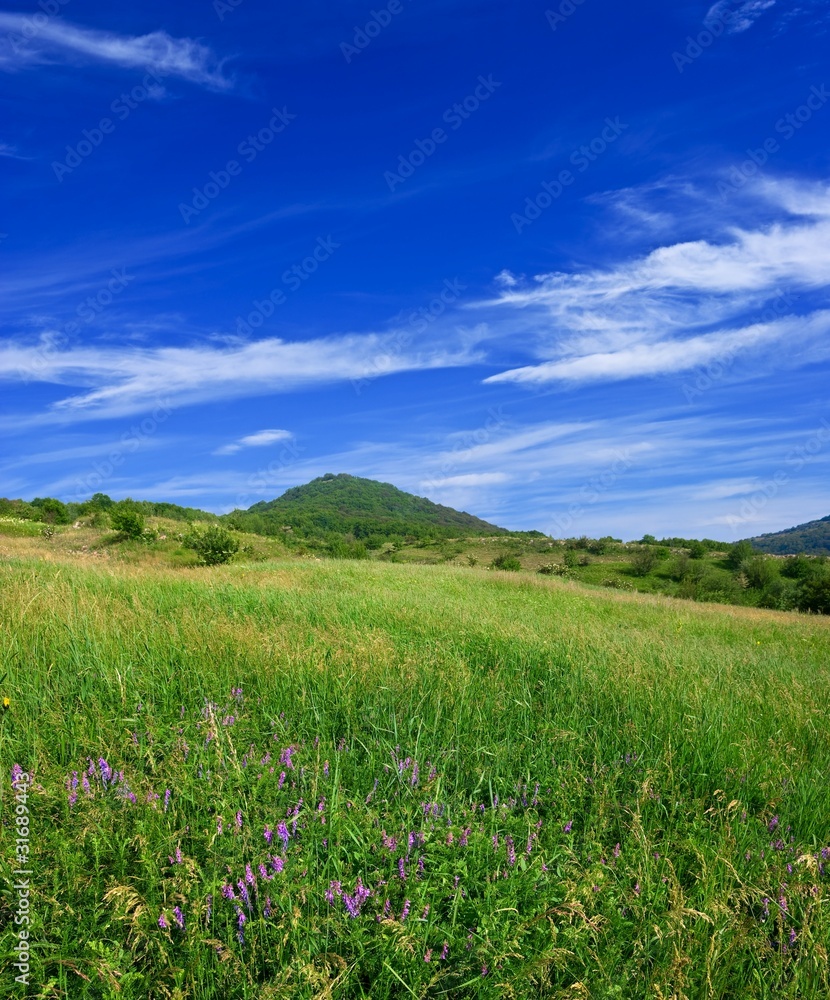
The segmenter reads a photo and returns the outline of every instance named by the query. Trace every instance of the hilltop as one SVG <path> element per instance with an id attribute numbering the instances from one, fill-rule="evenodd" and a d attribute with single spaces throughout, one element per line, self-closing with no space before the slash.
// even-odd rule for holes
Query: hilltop
<path id="1" fill-rule="evenodd" d="M 817 555 L 830 555 L 830 515 L 821 519 L 809 522 L 775 533 L 762 534 L 749 540 L 754 547 L 768 554 L 793 555 L 802 553 Z"/>
<path id="2" fill-rule="evenodd" d="M 236 511 L 228 518 L 248 531 L 270 534 L 287 528 L 307 536 L 336 535 L 362 540 L 395 536 L 416 538 L 431 537 L 459 537 L 500 534 L 506 531 L 475 516 L 403 491 L 390 484 L 342 473 L 335 475 L 329 473 L 304 485 L 291 488 L 274 500 L 258 502 L 246 511 Z"/>

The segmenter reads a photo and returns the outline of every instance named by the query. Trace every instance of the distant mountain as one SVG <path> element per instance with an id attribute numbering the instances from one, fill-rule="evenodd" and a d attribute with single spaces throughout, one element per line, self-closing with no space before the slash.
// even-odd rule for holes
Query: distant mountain
<path id="1" fill-rule="evenodd" d="M 765 534 L 749 539 L 753 546 L 767 554 L 795 554 L 804 553 L 818 555 L 830 555 L 830 515 L 780 532 Z"/>
<path id="2" fill-rule="evenodd" d="M 291 488 L 275 500 L 258 502 L 246 512 L 235 512 L 232 517 L 250 530 L 262 530 L 265 525 L 271 534 L 287 526 L 305 535 L 334 534 L 351 535 L 358 540 L 376 535 L 387 537 L 393 535 L 423 537 L 430 536 L 444 537 L 497 534 L 505 530 L 474 516 L 400 490 L 390 484 L 342 473 L 337 475 L 329 473 L 302 486 Z"/>

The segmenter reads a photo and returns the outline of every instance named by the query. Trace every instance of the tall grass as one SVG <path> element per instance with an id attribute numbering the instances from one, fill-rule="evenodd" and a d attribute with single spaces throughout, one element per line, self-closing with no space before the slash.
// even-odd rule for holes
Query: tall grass
<path id="1" fill-rule="evenodd" d="M 340 563 L 271 563 L 206 570 L 92 566 L 24 559 L 5 563 L 0 581 L 0 648 L 13 702 L 0 731 L 6 804 L 13 763 L 31 772 L 34 972 L 28 995 L 95 998 L 493 997 L 823 997 L 829 994 L 830 819 L 830 622 L 823 619 L 585 592 L 570 584 L 450 568 Z M 15 942 L 8 883 L 0 903 L 6 956 Z M 2 983 L 15 987 L 8 959 Z M 11 828 L 3 822 L 6 859 Z"/>

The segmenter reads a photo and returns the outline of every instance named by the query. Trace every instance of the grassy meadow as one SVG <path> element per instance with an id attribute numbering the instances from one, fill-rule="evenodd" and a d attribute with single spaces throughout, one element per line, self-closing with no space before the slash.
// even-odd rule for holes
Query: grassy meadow
<path id="1" fill-rule="evenodd" d="M 820 998 L 830 995 L 830 619 L 587 588 L 571 580 L 458 566 L 287 558 L 277 550 L 242 553 L 230 565 L 199 569 L 178 556 L 126 548 L 118 558 L 89 546 L 8 533 L 0 539 L 0 652 L 11 704 L 0 722 L 3 781 L 2 855 L 7 876 L 0 891 L 3 995 L 36 997 L 225 1000 L 295 998 Z M 32 982 L 15 984 L 10 773 L 15 764 L 31 774 Z"/>

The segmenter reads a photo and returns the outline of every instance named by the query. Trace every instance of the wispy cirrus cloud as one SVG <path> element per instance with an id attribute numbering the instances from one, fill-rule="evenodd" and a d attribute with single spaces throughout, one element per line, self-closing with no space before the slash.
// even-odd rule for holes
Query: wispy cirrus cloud
<path id="1" fill-rule="evenodd" d="M 777 0 L 745 0 L 736 4 L 733 0 L 722 0 L 711 7 L 704 21 L 721 21 L 727 25 L 727 31 L 731 34 L 742 33 L 750 28 L 765 11 L 775 6 Z"/>
<path id="2" fill-rule="evenodd" d="M 212 453 L 219 456 L 234 454 L 246 448 L 257 447 L 266 447 L 279 442 L 289 440 L 293 438 L 292 432 L 282 429 L 265 429 L 250 435 L 245 436 L 232 443 L 221 446 Z"/>
<path id="3" fill-rule="evenodd" d="M 777 213 L 778 220 L 761 228 L 731 226 L 719 241 L 706 239 L 668 244 L 607 268 L 545 274 L 521 282 L 501 276 L 502 291 L 496 299 L 474 304 L 479 310 L 500 310 L 530 338 L 536 357 L 534 362 L 495 374 L 485 381 L 527 383 L 609 381 L 687 371 L 725 355 L 775 352 L 785 345 L 790 358 L 825 352 L 830 320 L 830 260 L 824 250 L 830 239 L 830 188 L 767 180 L 756 192 Z M 769 305 L 786 293 L 788 308 L 770 310 Z"/>
<path id="4" fill-rule="evenodd" d="M 368 371 L 379 378 L 400 372 L 465 366 L 477 359 L 471 348 L 428 345 L 401 352 L 399 334 L 388 332 L 380 334 L 344 334 L 304 341 L 289 342 L 276 338 L 229 344 L 203 341 L 184 347 L 124 347 L 116 345 L 68 345 L 48 335 L 38 344 L 9 339 L 0 349 L 0 381 L 27 381 L 83 388 L 69 394 L 32 419 L 36 423 L 68 422 L 125 416 L 153 407 L 161 399 L 176 407 L 208 402 L 288 392 L 364 378 Z M 382 368 L 376 359 L 385 359 Z"/>
<path id="5" fill-rule="evenodd" d="M 64 62 L 96 62 L 127 68 L 140 68 L 165 76 L 175 76 L 215 90 L 227 90 L 233 87 L 233 79 L 224 73 L 224 60 L 217 57 L 210 48 L 197 40 L 189 38 L 176 38 L 161 30 L 137 36 L 121 35 L 107 31 L 74 25 L 53 17 L 38 25 L 31 17 L 21 13 L 0 12 L 0 32 L 6 32 L 5 37 L 0 37 L 0 69 L 15 70 L 33 64 Z"/>
<path id="6" fill-rule="evenodd" d="M 16 146 L 4 142 L 0 142 L 0 157 L 22 160 L 28 159 L 19 153 Z"/>

